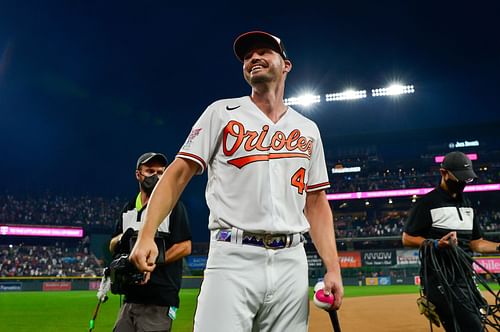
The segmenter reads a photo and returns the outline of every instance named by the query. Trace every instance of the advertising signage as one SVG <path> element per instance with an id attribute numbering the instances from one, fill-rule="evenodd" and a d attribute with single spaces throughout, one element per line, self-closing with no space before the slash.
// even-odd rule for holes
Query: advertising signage
<path id="1" fill-rule="evenodd" d="M 396 264 L 396 252 L 393 250 L 381 250 L 379 251 L 364 251 L 362 254 L 362 262 L 364 266 L 391 266 Z"/>
<path id="2" fill-rule="evenodd" d="M 481 258 L 476 258 L 475 261 L 477 262 L 490 272 L 495 274 L 500 273 L 500 258 L 496 257 L 483 257 Z M 473 263 L 473 267 L 476 272 L 481 274 L 486 273 L 486 271 L 478 265 Z"/>
<path id="3" fill-rule="evenodd" d="M 339 251 L 338 254 L 341 268 L 356 268 L 361 267 L 362 264 L 361 259 L 361 255 L 359 251 Z"/>
<path id="4" fill-rule="evenodd" d="M 21 291 L 22 289 L 22 283 L 20 282 L 4 282 L 0 283 L 0 292 L 13 291 Z"/>
<path id="5" fill-rule="evenodd" d="M 20 236 L 41 237 L 39 236 L 48 237 L 68 237 L 79 238 L 83 237 L 83 227 L 53 227 L 14 225 L 0 225 L 0 235 L 7 236 Z"/>
<path id="6" fill-rule="evenodd" d="M 420 263 L 419 254 L 419 250 L 415 249 L 411 249 L 413 250 L 397 250 L 397 264 L 400 265 L 419 265 Z"/>
<path id="7" fill-rule="evenodd" d="M 191 255 L 186 257 L 186 262 L 188 267 L 193 270 L 202 270 L 206 268 L 207 260 L 207 256 L 203 256 Z"/>
<path id="8" fill-rule="evenodd" d="M 323 263 L 320 257 L 317 253 L 311 252 L 309 252 L 305 254 L 307 254 L 307 258 L 308 266 L 310 269 L 320 268 L 323 267 Z"/>
<path id="9" fill-rule="evenodd" d="M 44 291 L 68 291 L 72 289 L 72 283 L 69 281 L 65 282 L 43 282 L 42 289 Z"/>

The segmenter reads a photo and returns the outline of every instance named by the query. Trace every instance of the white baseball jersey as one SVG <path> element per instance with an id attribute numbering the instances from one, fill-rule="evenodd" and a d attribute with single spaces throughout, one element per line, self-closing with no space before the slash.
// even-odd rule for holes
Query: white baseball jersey
<path id="1" fill-rule="evenodd" d="M 208 181 L 206 189 L 206 198 L 210 211 L 209 229 L 214 229 L 235 227 L 251 232 L 288 233 L 307 232 L 309 225 L 303 213 L 307 192 L 326 189 L 329 185 L 322 143 L 319 131 L 315 123 L 298 113 L 290 107 L 277 123 L 273 123 L 253 102 L 249 96 L 239 98 L 219 100 L 209 106 L 195 124 L 189 136 L 177 156 L 194 161 L 200 165 L 200 175 L 208 167 Z"/>

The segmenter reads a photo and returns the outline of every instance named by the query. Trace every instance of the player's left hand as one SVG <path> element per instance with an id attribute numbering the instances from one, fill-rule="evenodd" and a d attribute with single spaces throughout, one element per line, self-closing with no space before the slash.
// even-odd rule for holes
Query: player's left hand
<path id="1" fill-rule="evenodd" d="M 452 246 L 456 246 L 458 242 L 457 236 L 457 232 L 456 231 L 452 231 L 447 234 L 440 239 L 438 241 L 438 246 L 439 248 L 443 248 Z"/>
<path id="2" fill-rule="evenodd" d="M 330 271 L 325 274 L 323 281 L 325 285 L 324 290 L 325 295 L 333 294 L 335 299 L 333 304 L 330 310 L 338 310 L 341 306 L 344 294 L 344 290 L 341 276 L 339 272 L 334 271 Z"/>

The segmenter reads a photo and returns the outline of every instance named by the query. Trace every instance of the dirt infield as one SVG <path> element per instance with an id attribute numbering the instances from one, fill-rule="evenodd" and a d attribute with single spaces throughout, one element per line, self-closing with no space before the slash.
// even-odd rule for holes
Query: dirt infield
<path id="1" fill-rule="evenodd" d="M 356 332 L 365 331 L 376 332 L 380 331 L 389 332 L 429 332 L 430 329 L 428 320 L 418 312 L 416 301 L 418 294 L 400 294 L 398 295 L 368 296 L 362 297 L 345 298 L 341 308 L 338 313 L 341 328 L 342 332 Z M 326 312 L 318 308 L 311 302 L 310 309 L 311 307 L 309 327 L 309 332 L 324 332 L 333 331 L 329 316 Z M 485 299 L 491 304 L 495 303 L 494 296 L 487 292 L 482 292 Z M 433 331 L 438 332 L 444 332 L 444 328 L 438 328 L 433 324 Z"/>
<path id="2" fill-rule="evenodd" d="M 426 332 L 430 331 L 428 320 L 419 314 L 416 303 L 418 294 L 401 294 L 399 295 L 392 295 L 361 297 L 345 298 L 342 307 L 339 311 L 338 314 L 342 332 L 355 332 L 366 331 L 375 332 L 379 331 L 390 332 Z M 311 303 L 311 310 L 309 328 L 309 332 L 322 332 L 333 331 L 328 314 Z M 444 329 L 433 326 L 434 331 L 444 331 Z"/>

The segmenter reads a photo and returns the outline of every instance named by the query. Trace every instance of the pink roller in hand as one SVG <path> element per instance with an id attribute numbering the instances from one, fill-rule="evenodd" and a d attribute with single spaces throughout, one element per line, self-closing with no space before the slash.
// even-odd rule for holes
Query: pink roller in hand
<path id="1" fill-rule="evenodd" d="M 325 295 L 324 290 L 324 283 L 321 281 L 316 284 L 314 288 L 315 291 L 313 299 L 314 304 L 318 307 L 326 310 L 330 309 L 334 302 L 334 298 L 333 294 Z"/>

